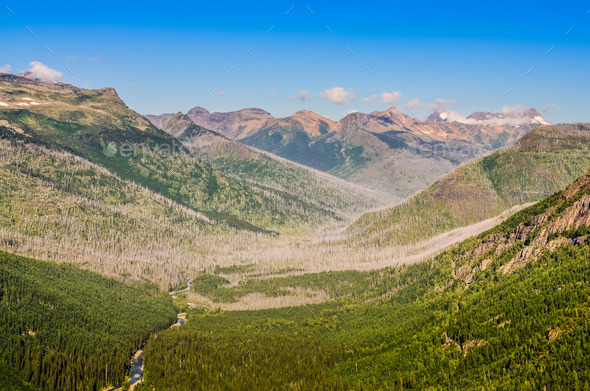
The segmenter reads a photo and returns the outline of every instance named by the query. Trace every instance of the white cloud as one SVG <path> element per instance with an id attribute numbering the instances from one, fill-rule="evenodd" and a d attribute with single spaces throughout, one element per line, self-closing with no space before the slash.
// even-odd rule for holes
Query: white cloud
<path id="1" fill-rule="evenodd" d="M 301 90 L 297 96 L 297 98 L 301 100 L 301 101 L 305 101 L 308 97 L 309 95 L 307 91 L 306 90 Z"/>
<path id="2" fill-rule="evenodd" d="M 216 95 L 215 93 L 215 98 L 219 98 L 227 94 L 226 93 L 225 91 L 222 91 L 218 92 Z"/>
<path id="3" fill-rule="evenodd" d="M 341 87 L 333 87 L 325 90 L 320 93 L 320 97 L 338 104 L 342 105 L 350 103 L 355 100 L 355 94 L 352 88 L 348 90 L 348 91 Z"/>
<path id="4" fill-rule="evenodd" d="M 519 103 L 511 106 L 506 105 L 501 108 L 500 113 L 501 113 L 505 115 L 510 115 L 518 113 L 524 111 L 524 105 L 523 103 Z"/>
<path id="5" fill-rule="evenodd" d="M 34 61 L 29 64 L 30 66 L 29 70 L 23 73 L 25 77 L 39 81 L 51 83 L 59 81 L 64 74 L 56 70 L 50 68 L 38 61 Z"/>
<path id="6" fill-rule="evenodd" d="M 406 106 L 410 109 L 413 109 L 419 107 L 424 107 L 423 104 L 423 103 L 420 99 L 416 97 L 407 102 Z"/>
<path id="7" fill-rule="evenodd" d="M 473 119 L 469 119 L 462 115 L 457 112 L 453 111 L 446 110 L 440 112 L 440 117 L 444 119 L 448 122 L 456 122 L 468 124 L 477 124 L 478 122 L 477 120 Z"/>
<path id="8" fill-rule="evenodd" d="M 523 111 L 515 111 L 517 107 L 512 107 L 512 111 L 511 114 L 503 114 L 508 116 L 501 118 L 493 117 L 480 121 L 473 118 L 468 118 L 456 112 L 445 110 L 440 112 L 441 118 L 446 119 L 447 122 L 458 122 L 473 125 L 477 124 L 482 125 L 496 125 L 519 126 L 528 125 L 534 123 L 539 124 L 538 118 L 512 116 Z M 511 109 L 507 106 L 508 109 Z"/>
<path id="9" fill-rule="evenodd" d="M 364 103 L 371 102 L 375 102 L 376 100 L 376 95 L 373 95 L 369 97 L 365 97 L 361 99 L 361 102 L 366 102 Z"/>
<path id="10" fill-rule="evenodd" d="M 557 105 L 553 103 L 549 102 L 542 109 L 545 114 L 546 114 L 550 113 L 548 112 L 554 109 L 560 109 L 560 106 Z"/>
<path id="11" fill-rule="evenodd" d="M 441 110 L 446 107 L 451 105 L 455 105 L 457 102 L 454 100 L 448 100 L 440 98 L 435 99 L 435 101 L 431 103 L 423 102 L 418 98 L 414 98 L 407 102 L 406 106 L 410 109 L 419 108 L 427 108 L 432 112 L 436 112 Z"/>
<path id="12" fill-rule="evenodd" d="M 436 99 L 436 100 L 428 105 L 428 108 L 433 112 L 435 112 L 441 110 L 441 109 L 450 105 L 455 105 L 457 102 L 454 100 L 447 100 L 439 98 Z"/>
<path id="13" fill-rule="evenodd" d="M 394 92 L 386 92 L 382 93 L 381 98 L 379 103 L 384 104 L 389 104 L 397 102 L 402 96 L 402 94 L 396 91 Z"/>
<path id="14" fill-rule="evenodd" d="M 10 73 L 11 69 L 11 65 L 7 64 L 4 66 L 0 67 L 0 73 Z"/>

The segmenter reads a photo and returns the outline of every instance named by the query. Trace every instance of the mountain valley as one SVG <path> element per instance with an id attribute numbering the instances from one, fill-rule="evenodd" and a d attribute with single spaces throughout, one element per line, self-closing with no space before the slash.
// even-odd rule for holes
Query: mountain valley
<path id="1" fill-rule="evenodd" d="M 422 122 L 395 109 L 351 114 L 336 122 L 307 110 L 285 118 L 276 118 L 260 108 L 213 114 L 198 106 L 188 112 L 144 117 L 128 107 L 113 88 L 90 90 L 63 83 L 48 83 L 18 75 L 0 74 L 0 215 L 0 290 L 1 318 L 0 390 L 125 389 L 143 390 L 396 389 L 584 389 L 590 376 L 586 364 L 590 203 L 590 124 L 550 124 L 533 109 L 515 112 L 479 113 L 460 119 L 455 112 L 438 111 Z"/>

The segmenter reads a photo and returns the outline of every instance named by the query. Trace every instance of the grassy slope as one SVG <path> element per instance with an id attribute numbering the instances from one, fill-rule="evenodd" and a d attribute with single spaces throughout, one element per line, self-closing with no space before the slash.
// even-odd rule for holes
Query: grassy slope
<path id="1" fill-rule="evenodd" d="M 432 185 L 406 202 L 389 210 L 365 214 L 346 230 L 352 241 L 363 244 L 390 245 L 408 244 L 423 240 L 452 229 L 472 224 L 500 214 L 512 206 L 537 201 L 562 188 L 590 168 L 590 125 L 558 125 L 535 129 L 514 145 L 459 168 L 450 174 L 438 180 Z"/>
<path id="2" fill-rule="evenodd" d="M 590 389 L 588 305 L 590 210 L 590 174 L 568 189 L 516 214 L 494 229 L 468 240 L 425 263 L 367 273 L 329 273 L 292 277 L 282 281 L 284 287 L 312 287 L 336 292 L 341 298 L 336 302 L 289 309 L 208 313 L 190 312 L 185 328 L 163 332 L 149 341 L 146 351 L 147 388 L 184 390 L 199 387 L 205 389 L 371 389 L 380 390 L 423 389 L 523 390 L 552 389 Z M 268 288 L 281 286 L 280 279 L 268 282 Z M 235 294 L 241 294 L 243 287 L 235 287 Z M 172 363 L 172 357 L 183 364 Z M 514 259 L 522 261 L 515 267 Z"/>
<path id="3" fill-rule="evenodd" d="M 106 168 L 124 178 L 131 180 L 181 204 L 206 215 L 212 219 L 237 228 L 255 231 L 273 231 L 305 225 L 316 225 L 320 222 L 339 219 L 334 212 L 317 207 L 311 207 L 307 202 L 264 187 L 258 187 L 222 173 L 204 164 L 190 154 L 176 139 L 156 128 L 138 114 L 127 108 L 112 89 L 88 91 L 65 85 L 28 84 L 0 81 L 1 88 L 0 99 L 12 106 L 0 110 L 0 118 L 7 129 L 13 129 L 12 133 L 23 133 L 30 140 L 58 147 L 83 157 Z M 30 98 L 42 104 L 34 106 L 16 106 L 16 103 L 27 103 L 21 98 Z"/>
<path id="4" fill-rule="evenodd" d="M 175 318 L 175 312 L 167 295 L 159 292 L 155 286 L 146 284 L 132 286 L 68 265 L 39 261 L 0 252 L 0 301 L 3 308 L 0 312 L 0 352 L 0 360 L 18 370 L 22 379 L 33 383 L 45 390 L 76 389 L 80 388 L 98 390 L 105 386 L 105 367 L 108 371 L 109 384 L 121 384 L 128 370 L 129 357 L 152 332 L 167 327 Z M 10 379 L 10 372 L 4 375 Z"/>

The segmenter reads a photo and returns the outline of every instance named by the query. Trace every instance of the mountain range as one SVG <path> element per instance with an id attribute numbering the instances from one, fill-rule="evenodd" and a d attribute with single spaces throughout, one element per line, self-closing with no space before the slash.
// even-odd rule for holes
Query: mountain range
<path id="1" fill-rule="evenodd" d="M 262 109 L 252 108 L 223 113 L 212 113 L 201 107 L 194 107 L 185 114 L 195 124 L 222 134 L 228 138 L 287 159 L 325 172 L 348 181 L 382 192 L 391 199 L 400 199 L 429 185 L 437 178 L 461 164 L 513 143 L 532 129 L 548 122 L 534 109 L 507 114 L 495 113 L 489 115 L 503 122 L 476 121 L 483 113 L 475 113 L 463 122 L 438 121 L 432 116 L 424 122 L 404 114 L 395 107 L 367 114 L 356 112 L 348 115 L 339 121 L 334 121 L 311 111 L 300 111 L 287 118 L 277 118 Z M 175 114 L 146 115 L 155 126 L 162 129 Z"/>
<path id="2" fill-rule="evenodd" d="M 189 151 L 201 161 L 222 172 L 254 185 L 266 187 L 292 195 L 298 195 L 317 207 L 339 213 L 346 211 L 353 214 L 359 213 L 369 205 L 377 205 L 379 198 L 379 193 L 361 187 L 303 165 L 298 164 L 264 151 L 234 141 L 219 133 L 195 124 L 188 116 L 178 112 L 166 122 L 162 129 L 179 140 Z M 360 202 L 360 198 L 364 198 L 364 202 Z"/>

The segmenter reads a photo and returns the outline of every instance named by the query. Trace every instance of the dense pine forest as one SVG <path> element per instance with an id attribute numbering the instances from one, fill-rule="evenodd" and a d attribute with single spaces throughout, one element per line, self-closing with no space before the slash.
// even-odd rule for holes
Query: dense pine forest
<path id="1" fill-rule="evenodd" d="M 159 291 L 155 285 L 148 283 L 131 286 L 70 265 L 39 261 L 0 252 L 0 259 L 0 357 L 0 390 L 32 389 L 54 390 L 79 389 L 100 390 L 108 384 L 121 385 L 128 374 L 130 355 L 155 331 L 168 327 L 177 316 L 167 295 Z"/>
<path id="2" fill-rule="evenodd" d="M 590 390 L 590 371 L 587 364 L 590 357 L 589 303 L 590 259 L 590 173 L 570 187 L 518 213 L 495 228 L 454 247 L 425 263 L 364 273 L 327 273 L 286 278 L 282 285 L 291 289 L 298 286 L 337 291 L 342 295 L 337 301 L 316 305 L 258 311 L 209 312 L 191 310 L 185 327 L 151 336 L 146 348 L 146 380 L 141 386 L 141 390 L 225 390 L 319 389 L 394 390 L 412 389 L 535 390 Z M 201 278 L 201 292 L 213 295 L 218 278 Z M 269 281 L 272 286 L 281 286 L 281 278 Z M 222 297 L 231 297 L 231 287 L 226 287 Z M 244 287 L 234 287 L 235 295 L 243 293 Z"/>

